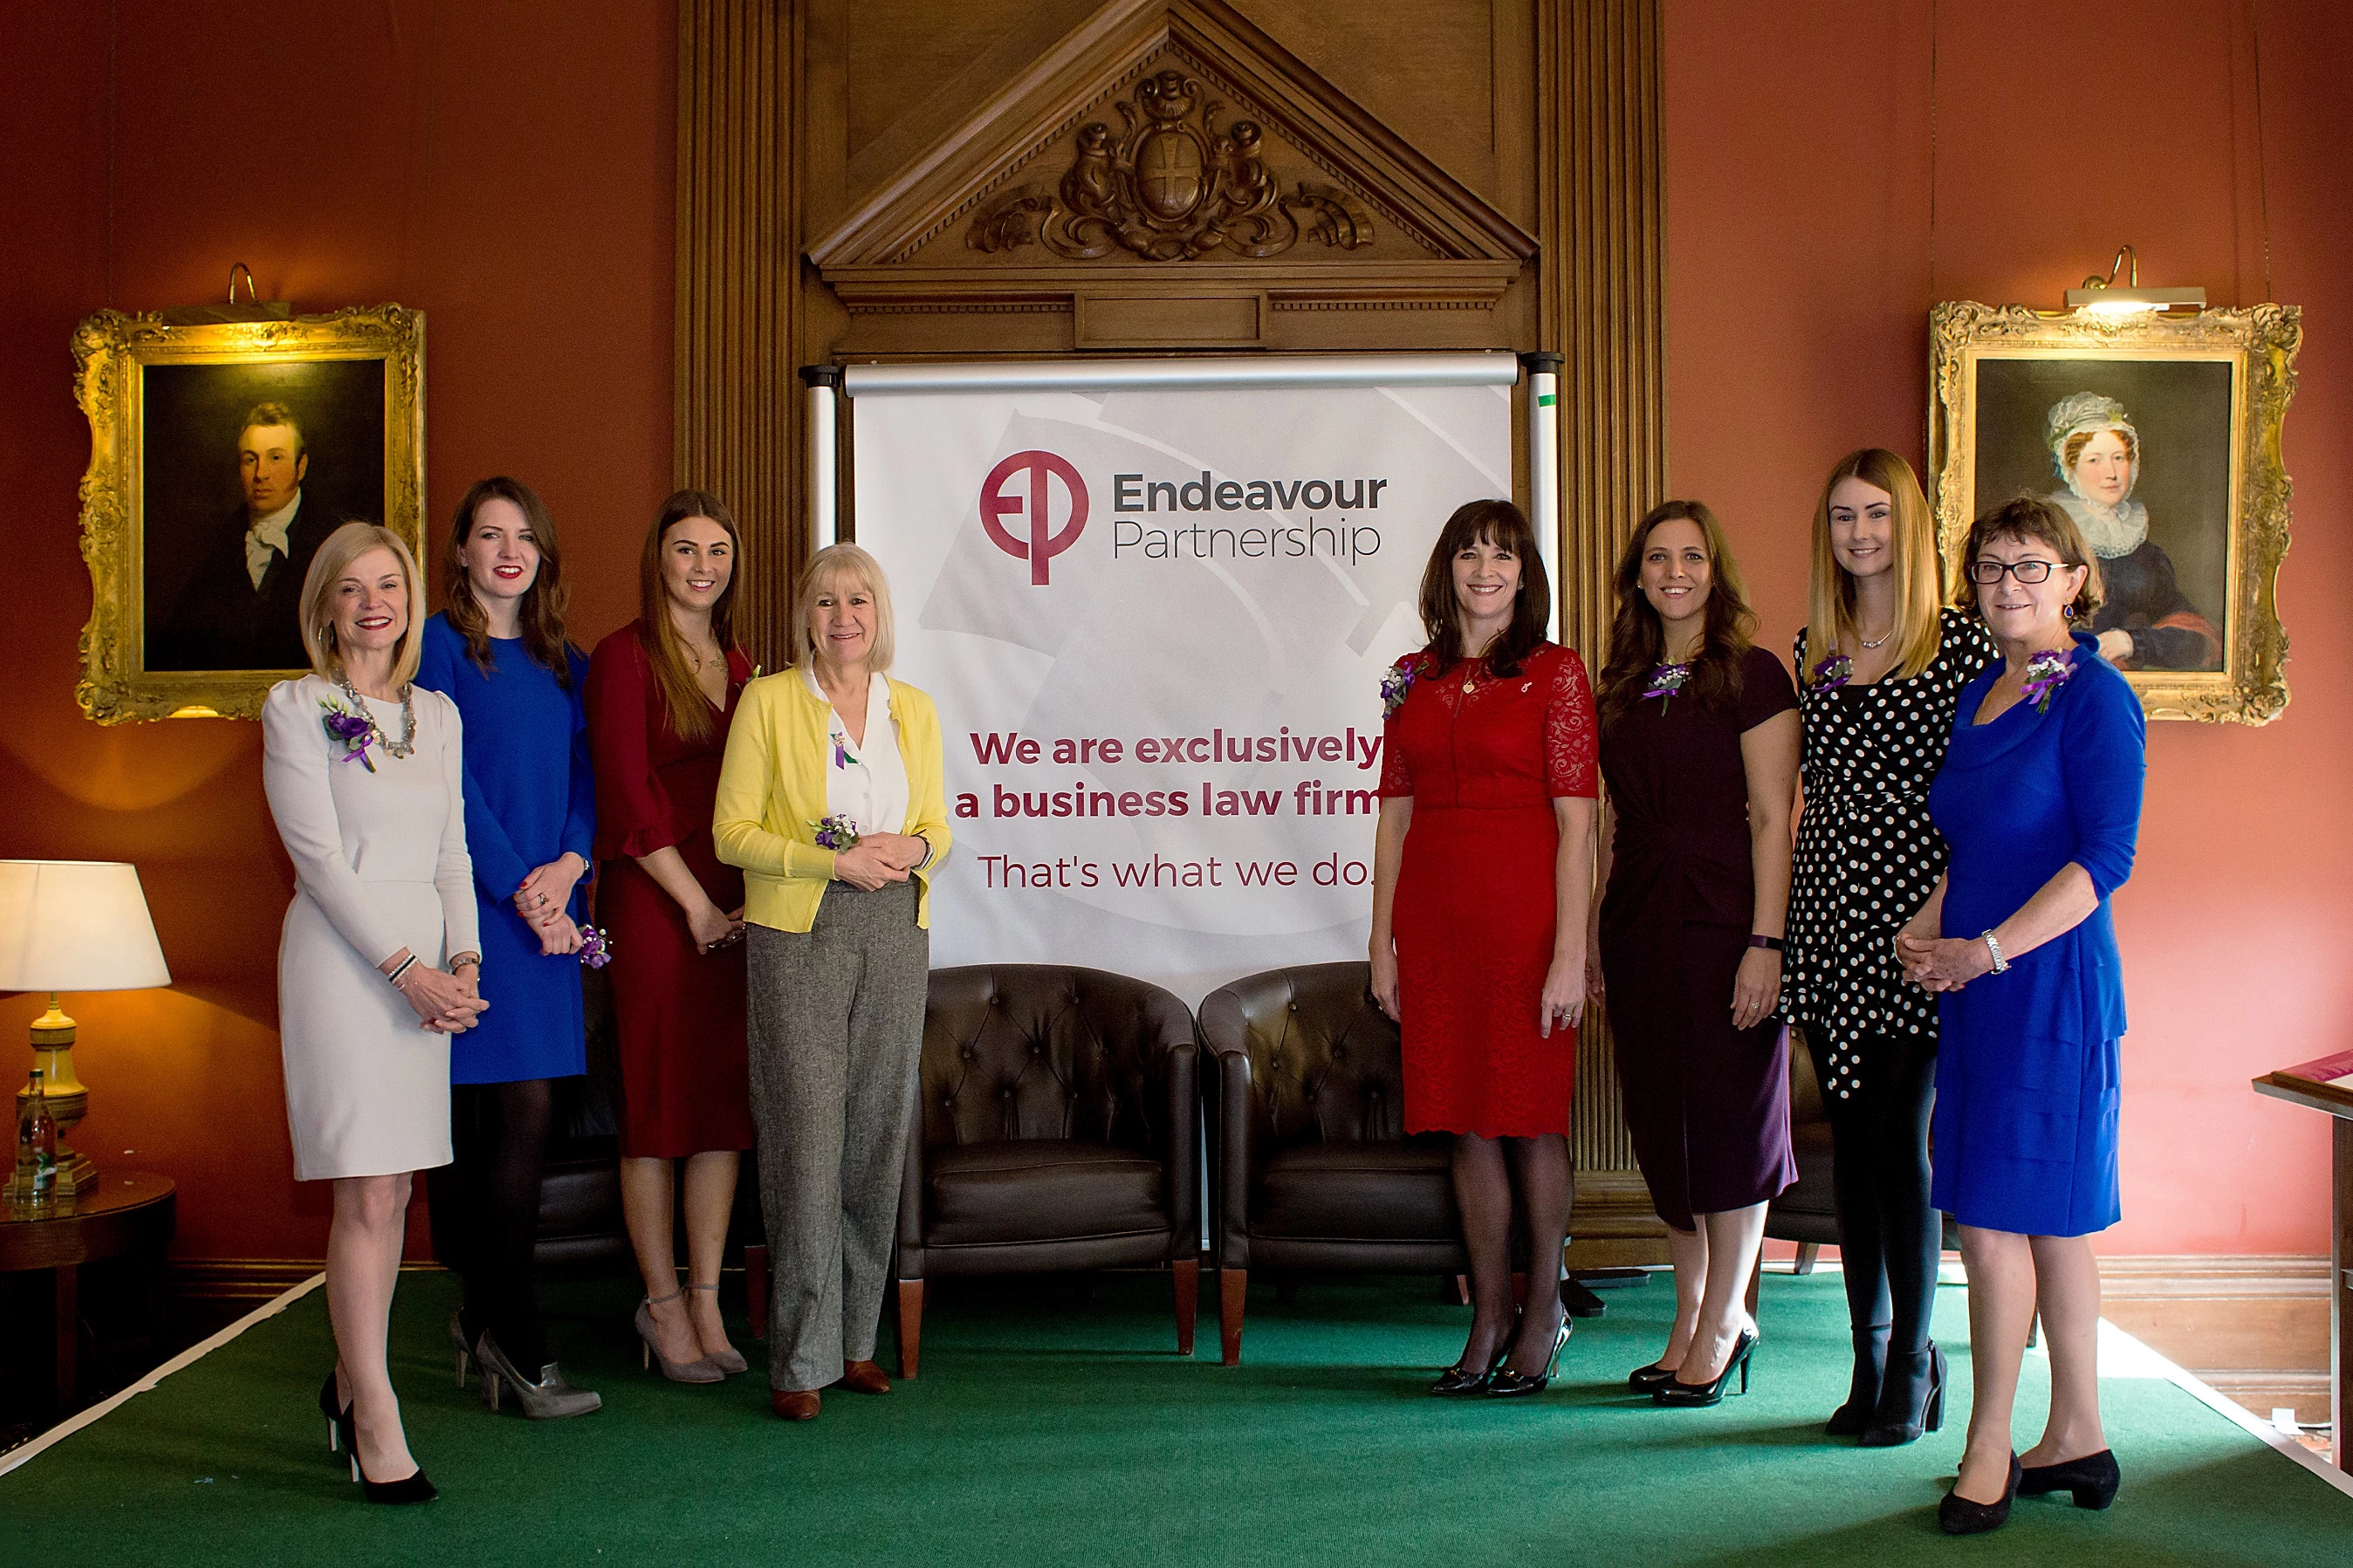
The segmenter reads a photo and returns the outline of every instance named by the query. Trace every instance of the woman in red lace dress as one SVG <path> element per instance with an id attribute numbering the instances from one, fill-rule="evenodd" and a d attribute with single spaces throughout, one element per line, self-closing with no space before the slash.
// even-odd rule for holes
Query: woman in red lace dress
<path id="1" fill-rule="evenodd" d="M 1419 605 L 1430 645 L 1398 661 L 1383 685 L 1388 704 L 1370 949 L 1373 993 L 1402 1029 L 1406 1128 L 1455 1133 L 1451 1174 L 1472 1269 L 1475 1317 L 1461 1359 L 1432 1385 L 1435 1394 L 1529 1394 L 1546 1387 L 1570 1328 L 1557 1289 L 1547 1289 L 1565 1245 L 1572 1192 L 1567 1139 L 1582 1006 L 1597 773 L 1595 710 L 1580 657 L 1544 639 L 1551 592 L 1529 523 L 1509 501 L 1482 500 L 1461 507 L 1446 523 L 1425 573 Z M 1531 1243 L 1529 1307 L 1514 1324 L 1508 1250 L 1515 1179 Z"/>

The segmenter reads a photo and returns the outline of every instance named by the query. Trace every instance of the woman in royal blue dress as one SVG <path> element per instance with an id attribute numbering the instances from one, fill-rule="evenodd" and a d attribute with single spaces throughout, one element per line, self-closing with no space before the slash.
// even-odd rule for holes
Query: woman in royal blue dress
<path id="1" fill-rule="evenodd" d="M 1939 1512 L 1947 1533 L 1978 1533 L 2005 1522 L 2013 1496 L 2068 1489 L 2079 1507 L 2105 1508 L 2120 1479 L 2102 1431 L 2095 1374 L 2100 1284 L 2089 1237 L 2120 1218 L 2117 1174 L 2118 1061 L 2126 1012 L 2109 900 L 2132 869 L 2145 774 L 2145 721 L 2138 700 L 2086 630 L 2100 605 L 2098 578 L 2074 522 L 2047 501 L 2023 497 L 1975 521 L 1964 545 L 1965 588 L 2003 657 L 1962 691 L 1946 761 L 1930 792 L 1930 814 L 1952 851 L 1946 876 L 1896 940 L 1907 978 L 1940 994 L 1940 1046 L 1934 1115 L 1932 1204 L 1957 1219 L 1968 1279 L 1973 1400 L 1965 1458 Z M 2022 1458 L 2012 1451 L 2011 1417 L 2022 1357 L 2038 1304 L 2051 1363 L 2051 1410 L 2041 1441 Z"/>
<path id="2" fill-rule="evenodd" d="M 474 871 L 483 953 L 481 990 L 501 1019 L 495 1031 L 470 1030 L 451 1056 L 453 1164 L 436 1173 L 428 1190 L 437 1251 L 463 1279 L 464 1303 L 451 1325 L 462 1378 L 469 1358 L 480 1365 L 484 1395 L 495 1408 L 502 1388 L 534 1419 L 582 1415 L 599 1406 L 597 1394 L 565 1383 L 540 1321 L 534 1260 L 542 1178 L 552 1115 L 552 1079 L 583 1074 L 586 1059 L 579 954 L 586 910 L 579 885 L 593 848 L 595 796 L 582 696 L 587 660 L 564 637 L 565 593 L 553 521 L 530 488 L 501 476 L 475 483 L 458 505 L 448 548 L 448 609 L 426 622 L 417 685 L 448 695 L 465 719 L 464 778 L 467 840 Z"/>

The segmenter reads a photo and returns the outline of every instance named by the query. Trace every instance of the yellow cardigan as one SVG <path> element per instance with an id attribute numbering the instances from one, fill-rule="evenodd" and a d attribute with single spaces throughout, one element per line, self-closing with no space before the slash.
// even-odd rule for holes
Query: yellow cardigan
<path id="1" fill-rule="evenodd" d="M 714 806 L 713 833 L 718 858 L 745 870 L 747 921 L 774 929 L 804 933 L 812 928 L 837 856 L 815 842 L 818 823 L 827 816 L 828 703 L 811 690 L 800 668 L 795 667 L 744 685 L 725 751 Z M 890 715 L 895 723 L 910 788 L 907 833 L 925 838 L 933 848 L 926 865 L 913 873 L 919 882 L 918 924 L 927 928 L 931 874 L 942 863 L 952 842 L 944 806 L 943 748 L 935 708 L 925 692 L 888 677 Z"/>

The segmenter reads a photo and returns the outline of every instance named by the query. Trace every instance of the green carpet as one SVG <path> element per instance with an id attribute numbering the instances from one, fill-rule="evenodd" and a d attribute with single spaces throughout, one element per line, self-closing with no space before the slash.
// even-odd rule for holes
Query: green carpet
<path id="1" fill-rule="evenodd" d="M 638 1370 L 625 1283 L 575 1280 L 550 1287 L 554 1334 L 573 1377 L 606 1394 L 600 1415 L 554 1425 L 492 1415 L 452 1384 L 443 1331 L 452 1282 L 430 1273 L 404 1279 L 395 1321 L 396 1365 L 412 1444 L 444 1496 L 421 1509 L 368 1509 L 325 1444 L 311 1400 L 330 1354 L 322 1294 L 313 1294 L 0 1479 L 0 1563 L 2343 1563 L 2353 1539 L 2353 1502 L 2166 1382 L 2111 1379 L 2103 1398 L 2126 1489 L 2107 1514 L 2022 1500 L 2009 1528 L 1978 1541 L 1937 1535 L 1933 1508 L 1957 1458 L 1967 1405 L 1967 1352 L 1953 1354 L 1958 1394 L 1944 1431 L 1907 1449 L 1863 1451 L 1823 1439 L 1818 1424 L 1844 1392 L 1847 1336 L 1836 1275 L 1767 1278 L 1754 1392 L 1713 1410 L 1663 1411 L 1624 1394 L 1623 1373 L 1656 1352 L 1672 1297 L 1664 1281 L 1610 1293 L 1607 1318 L 1580 1323 L 1552 1391 L 1528 1402 L 1437 1402 L 1423 1392 L 1468 1325 L 1426 1279 L 1308 1284 L 1291 1305 L 1254 1289 L 1243 1367 L 1218 1366 L 1214 1316 L 1204 1313 L 1199 1357 L 1175 1357 L 1165 1278 L 1109 1276 L 1084 1300 L 1068 1281 L 952 1282 L 933 1291 L 923 1377 L 883 1400 L 831 1394 L 818 1422 L 790 1426 L 769 1416 L 760 1370 L 714 1388 L 670 1386 Z M 2030 1356 L 2020 1431 L 2030 1441 L 2042 1415 L 2043 1363 Z M 1949 1346 L 1965 1341 L 1962 1290 L 1941 1291 L 1936 1328 Z"/>

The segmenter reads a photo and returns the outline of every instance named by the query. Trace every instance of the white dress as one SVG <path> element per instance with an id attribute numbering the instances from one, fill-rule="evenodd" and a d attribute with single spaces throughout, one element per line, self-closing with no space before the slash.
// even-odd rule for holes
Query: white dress
<path id="1" fill-rule="evenodd" d="M 404 946 L 437 967 L 453 952 L 479 951 L 478 915 L 463 829 L 461 721 L 456 706 L 443 694 L 416 688 L 417 746 L 407 758 L 393 758 L 380 743 L 367 750 L 372 771 L 327 733 L 323 700 L 348 711 L 350 701 L 328 681 L 311 676 L 275 685 L 264 704 L 264 785 L 269 805 L 296 871 L 297 889 L 286 918 L 280 953 L 280 1037 L 297 1181 L 409 1173 L 451 1161 L 448 1037 L 424 1029 L 408 1003 L 375 967 Z M 379 730 L 397 739 L 403 729 L 399 703 L 364 699 Z"/>

